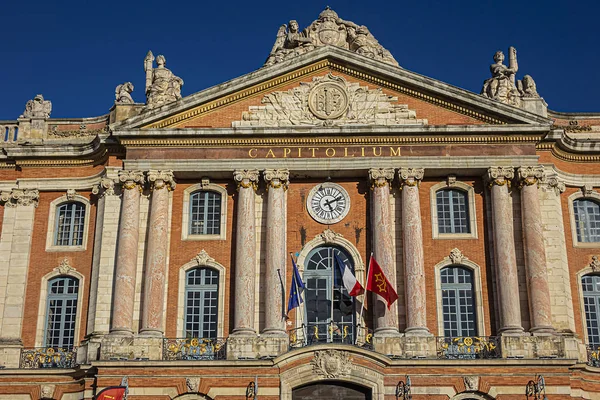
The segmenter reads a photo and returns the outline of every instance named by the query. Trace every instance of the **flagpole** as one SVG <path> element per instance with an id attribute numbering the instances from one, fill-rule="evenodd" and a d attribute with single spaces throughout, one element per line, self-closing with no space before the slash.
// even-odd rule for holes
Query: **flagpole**
<path id="1" fill-rule="evenodd" d="M 331 249 L 331 250 L 333 257 L 332 256 L 333 263 L 331 266 L 331 271 L 332 271 L 331 275 L 332 279 L 331 306 L 331 311 L 330 324 L 327 330 L 329 336 L 330 333 L 331 335 L 331 342 L 333 342 L 333 326 L 334 322 L 333 320 L 334 304 L 334 300 L 335 294 L 334 296 L 335 288 L 335 256 L 334 249 Z"/>
<path id="2" fill-rule="evenodd" d="M 367 291 L 369 280 L 369 269 L 371 262 L 372 257 L 373 259 L 373 252 L 371 252 L 369 263 L 367 267 L 367 272 L 366 270 L 367 275 L 365 285 L 365 292 L 362 304 L 359 318 L 359 322 L 362 322 L 364 308 L 367 297 Z"/>

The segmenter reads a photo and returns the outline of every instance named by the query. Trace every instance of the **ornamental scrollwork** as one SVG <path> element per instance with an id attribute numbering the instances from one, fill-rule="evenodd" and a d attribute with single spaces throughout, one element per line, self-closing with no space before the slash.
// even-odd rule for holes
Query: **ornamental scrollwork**
<path id="1" fill-rule="evenodd" d="M 313 372 L 324 378 L 332 379 L 348 375 L 351 370 L 351 362 L 349 353 L 344 351 L 332 350 L 326 350 L 324 351 L 317 351 L 311 363 L 313 367 Z"/>
<path id="2" fill-rule="evenodd" d="M 400 187 L 401 189 L 405 186 L 413 187 L 418 186 L 419 182 L 423 179 L 424 175 L 424 168 L 408 168 L 402 167 L 398 172 L 399 177 L 400 181 Z"/>
<path id="3" fill-rule="evenodd" d="M 37 208 L 39 201 L 39 190 L 35 189 L 13 189 L 10 191 L 5 191 L 0 194 L 0 202 L 4 203 L 5 207 L 29 206 L 32 205 Z"/>
<path id="4" fill-rule="evenodd" d="M 71 266 L 69 260 L 65 257 L 61 262 L 54 270 L 60 274 L 63 275 L 69 275 L 71 272 L 76 270 L 75 268 Z"/>
<path id="5" fill-rule="evenodd" d="M 267 190 L 270 188 L 277 189 L 282 188 L 285 190 L 287 190 L 289 182 L 289 169 L 266 169 L 263 173 L 263 177 L 267 185 Z"/>
<path id="6" fill-rule="evenodd" d="M 454 264 L 460 264 L 464 261 L 469 259 L 462 253 L 462 251 L 457 248 L 453 248 L 455 249 L 452 249 L 448 257 L 449 260 Z"/>
<path id="7" fill-rule="evenodd" d="M 326 244 L 329 244 L 334 242 L 338 239 L 343 237 L 343 235 L 336 232 L 330 229 L 326 229 L 325 231 L 318 235 Z"/>
<path id="8" fill-rule="evenodd" d="M 257 183 L 259 178 L 259 171 L 256 169 L 252 169 L 248 170 L 234 170 L 234 179 L 236 182 L 238 191 L 242 188 L 251 188 L 256 191 L 257 187 Z"/>
<path id="9" fill-rule="evenodd" d="M 170 191 L 174 189 L 176 184 L 174 178 L 173 171 L 164 171 L 150 170 L 147 174 L 147 178 L 153 190 L 158 190 L 162 189 L 166 187 Z"/>
<path id="10" fill-rule="evenodd" d="M 490 167 L 487 172 L 487 176 L 488 186 L 491 187 L 495 185 L 498 186 L 503 186 L 507 185 L 509 187 L 511 186 L 511 182 L 514 177 L 514 167 Z"/>
<path id="11" fill-rule="evenodd" d="M 209 265 L 214 262 L 215 262 L 215 259 L 209 256 L 207 252 L 203 249 L 194 257 L 193 261 L 194 259 L 198 264 L 198 266 L 202 266 Z"/>
<path id="12" fill-rule="evenodd" d="M 141 185 L 143 185 L 145 179 L 144 175 L 141 171 L 133 170 L 123 170 L 118 172 L 118 178 L 122 185 L 123 189 L 130 190 L 139 187 L 141 192 Z"/>
<path id="13" fill-rule="evenodd" d="M 519 182 L 519 187 L 535 185 L 543 179 L 544 173 L 544 167 L 540 165 L 530 166 L 519 167 L 517 170 L 517 174 Z"/>
<path id="14" fill-rule="evenodd" d="M 376 187 L 385 187 L 393 180 L 395 173 L 393 168 L 369 168 L 369 174 L 370 186 L 372 190 Z"/>
<path id="15" fill-rule="evenodd" d="M 105 195 L 115 195 L 115 189 L 114 191 L 115 182 L 113 179 L 105 177 L 100 180 L 99 184 L 93 186 L 92 190 L 92 194 L 97 195 L 95 196 L 101 197 Z"/>

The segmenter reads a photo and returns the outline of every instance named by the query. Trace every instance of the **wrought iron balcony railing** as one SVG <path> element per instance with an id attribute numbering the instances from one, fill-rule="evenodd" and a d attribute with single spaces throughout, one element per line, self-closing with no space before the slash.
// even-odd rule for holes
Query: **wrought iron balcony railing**
<path id="1" fill-rule="evenodd" d="M 500 337 L 489 337 L 474 336 L 470 337 L 437 337 L 437 355 L 439 359 L 486 359 L 501 358 Z"/>
<path id="2" fill-rule="evenodd" d="M 587 345 L 587 364 L 591 366 L 600 368 L 600 345 Z"/>
<path id="3" fill-rule="evenodd" d="M 165 338 L 163 341 L 163 360 L 226 360 L 226 338 L 177 338 L 173 339 Z"/>
<path id="4" fill-rule="evenodd" d="M 328 324 L 315 324 L 303 325 L 297 328 L 288 331 L 290 348 L 298 348 L 316 344 L 329 343 L 337 343 L 353 345 L 373 350 L 372 338 L 373 334 L 370 329 L 360 326 L 355 326 L 330 323 Z"/>
<path id="5" fill-rule="evenodd" d="M 74 368 L 76 365 L 76 348 L 70 348 L 42 347 L 40 348 L 36 348 L 22 349 L 20 359 L 20 368 L 28 369 L 49 368 Z"/>

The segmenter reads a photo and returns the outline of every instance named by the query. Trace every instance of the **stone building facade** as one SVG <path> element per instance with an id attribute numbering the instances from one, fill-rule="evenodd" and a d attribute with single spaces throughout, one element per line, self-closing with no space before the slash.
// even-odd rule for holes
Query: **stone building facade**
<path id="1" fill-rule="evenodd" d="M 548 110 L 529 74 L 519 80 L 516 49 L 497 53 L 480 95 L 405 70 L 365 27 L 342 19 L 328 8 L 304 31 L 294 21 L 282 26 L 265 65 L 254 72 L 182 98 L 183 80 L 166 68 L 165 56 L 145 56 L 146 102 L 135 103 L 132 83 L 119 84 L 109 114 L 93 118 L 51 118 L 51 101 L 36 95 L 16 121 L 0 121 L 0 360 L 0 399 L 87 399 L 128 377 L 128 399 L 297 399 L 314 398 L 383 399 L 404 398 L 427 399 L 521 399 L 530 380 L 551 399 L 600 399 L 600 373 L 597 348 L 600 343 L 600 113 L 561 113 Z M 376 259 L 400 298 L 388 308 L 381 297 L 369 293 L 352 297 L 341 287 L 339 262 L 350 268 L 364 287 L 371 254 Z M 290 253 L 306 286 L 300 307 L 287 311 L 293 271 Z"/>

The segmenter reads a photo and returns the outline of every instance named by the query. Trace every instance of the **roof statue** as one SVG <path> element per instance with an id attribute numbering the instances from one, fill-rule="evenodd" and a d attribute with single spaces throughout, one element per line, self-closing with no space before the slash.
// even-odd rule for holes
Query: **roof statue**
<path id="1" fill-rule="evenodd" d="M 19 117 L 24 118 L 49 118 L 52 108 L 52 103 L 48 100 L 44 100 L 44 96 L 38 93 L 33 100 L 29 100 L 26 104 L 24 113 Z"/>
<path id="2" fill-rule="evenodd" d="M 311 25 L 300 32 L 297 21 L 292 20 L 286 25 L 282 25 L 279 29 L 275 43 L 264 66 L 269 66 L 298 56 L 319 47 L 330 45 L 340 47 L 373 59 L 396 66 L 400 66 L 388 50 L 381 46 L 366 26 L 360 26 L 352 22 L 341 19 L 336 12 L 327 7 Z"/>
<path id="3" fill-rule="evenodd" d="M 125 82 L 125 83 L 118 85 L 115 90 L 115 102 L 121 104 L 133 104 L 134 100 L 132 99 L 131 94 L 135 88 L 131 82 Z"/>
<path id="4" fill-rule="evenodd" d="M 149 51 L 144 61 L 144 65 L 146 74 L 146 109 L 152 109 L 175 101 L 181 99 L 181 86 L 183 86 L 183 80 L 173 74 L 170 70 L 165 67 L 166 63 L 166 58 L 162 55 L 156 56 L 157 67 L 153 68 L 154 57 L 151 51 Z"/>
<path id="5" fill-rule="evenodd" d="M 492 77 L 484 81 L 481 95 L 513 106 L 522 107 L 523 98 L 540 98 L 533 78 L 529 75 L 525 75 L 523 79 L 519 81 L 515 79 L 518 68 L 516 49 L 513 47 L 509 47 L 509 66 L 503 64 L 505 57 L 503 51 L 497 51 L 494 56 L 495 63 L 490 66 L 490 70 Z"/>

